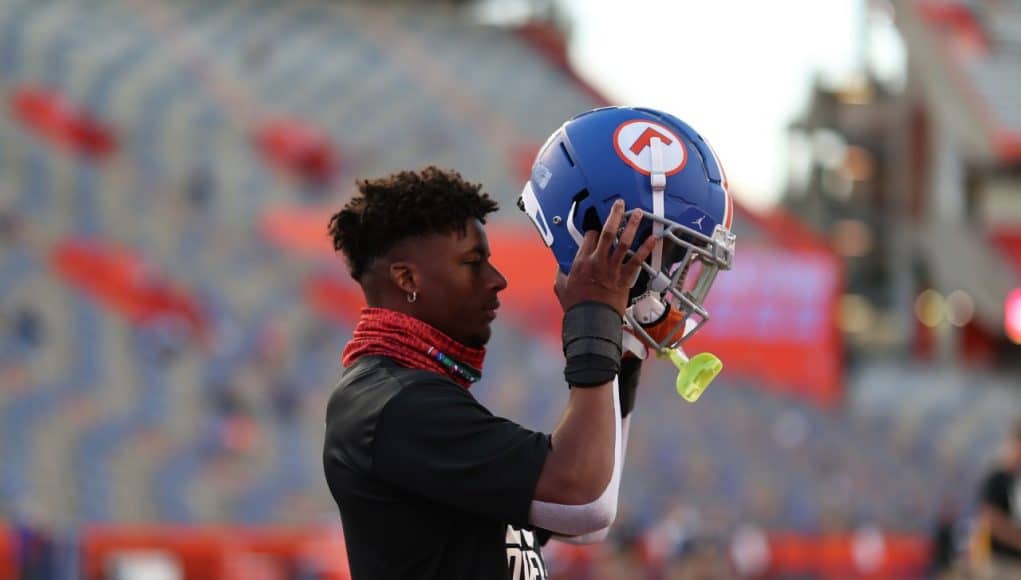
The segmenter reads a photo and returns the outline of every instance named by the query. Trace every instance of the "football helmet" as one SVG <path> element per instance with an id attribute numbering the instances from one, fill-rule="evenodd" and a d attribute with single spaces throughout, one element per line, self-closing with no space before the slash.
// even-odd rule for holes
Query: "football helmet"
<path id="1" fill-rule="evenodd" d="M 709 144 L 687 124 L 667 113 L 647 108 L 607 107 L 585 112 L 567 121 L 550 136 L 537 155 L 517 206 L 529 216 L 563 272 L 568 273 L 585 231 L 601 228 L 615 200 L 624 199 L 627 213 L 641 212 L 643 219 L 631 251 L 650 235 L 661 238 L 633 284 L 625 319 L 632 332 L 659 355 L 676 348 L 696 332 L 710 317 L 703 304 L 719 271 L 731 268 L 736 238 L 732 232 L 733 205 L 722 166 Z"/>

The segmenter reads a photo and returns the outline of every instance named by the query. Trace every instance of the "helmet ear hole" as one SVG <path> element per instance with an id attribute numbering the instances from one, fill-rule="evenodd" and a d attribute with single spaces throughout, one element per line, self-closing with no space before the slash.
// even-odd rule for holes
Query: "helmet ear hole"
<path id="1" fill-rule="evenodd" d="M 585 232 L 592 230 L 599 231 L 602 229 L 602 224 L 597 211 L 594 207 L 589 207 L 584 213 L 582 225 L 582 231 Z"/>

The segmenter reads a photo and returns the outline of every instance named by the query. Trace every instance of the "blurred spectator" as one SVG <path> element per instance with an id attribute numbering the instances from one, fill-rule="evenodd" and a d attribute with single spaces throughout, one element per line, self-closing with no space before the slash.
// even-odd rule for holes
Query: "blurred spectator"
<path id="1" fill-rule="evenodd" d="M 988 534 L 989 544 L 989 560 L 981 566 L 983 578 L 1021 578 L 1021 512 L 1021 482 L 1018 478 L 1021 467 L 1021 420 L 1017 420 L 1007 437 L 999 462 L 985 478 L 980 489 L 980 510 L 978 528 Z"/>

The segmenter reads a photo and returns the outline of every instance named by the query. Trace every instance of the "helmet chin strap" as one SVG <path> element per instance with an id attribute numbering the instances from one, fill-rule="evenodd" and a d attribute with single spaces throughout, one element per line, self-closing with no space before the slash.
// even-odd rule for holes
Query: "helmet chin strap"
<path id="1" fill-rule="evenodd" d="M 666 184 L 666 176 L 664 168 L 665 162 L 664 158 L 665 150 L 664 144 L 659 137 L 653 137 L 650 142 L 651 152 L 651 164 L 652 168 L 650 173 L 652 194 L 652 204 L 653 214 L 658 218 L 665 218 L 665 207 L 664 196 Z M 663 223 L 659 221 L 654 221 L 652 234 L 658 239 L 651 255 L 651 267 L 656 272 L 660 272 L 662 267 L 663 247 Z"/>
<path id="2" fill-rule="evenodd" d="M 668 308 L 662 297 L 669 284 L 669 280 L 662 273 L 664 225 L 660 220 L 653 220 L 652 235 L 658 238 L 650 258 L 650 265 L 656 275 L 650 277 L 648 291 L 633 302 L 628 309 L 628 313 L 641 325 L 652 325 L 662 319 Z M 654 137 L 650 140 L 651 152 L 651 170 L 650 174 L 652 194 L 652 214 L 659 218 L 665 218 L 665 203 L 664 199 L 666 180 L 664 153 L 664 144 L 660 138 Z"/>

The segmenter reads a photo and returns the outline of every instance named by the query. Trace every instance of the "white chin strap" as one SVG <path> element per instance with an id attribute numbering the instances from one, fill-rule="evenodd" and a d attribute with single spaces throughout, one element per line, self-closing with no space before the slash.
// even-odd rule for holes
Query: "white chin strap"
<path id="1" fill-rule="evenodd" d="M 665 162 L 664 158 L 665 148 L 663 143 L 659 137 L 653 137 L 650 142 L 651 148 L 651 162 L 652 213 L 658 218 L 665 218 L 665 208 L 664 195 L 666 184 L 666 175 L 664 169 Z M 663 247 L 663 234 L 664 224 L 656 220 L 653 224 L 653 235 L 658 239 L 651 255 L 651 267 L 656 272 L 660 272 L 662 267 Z"/>

